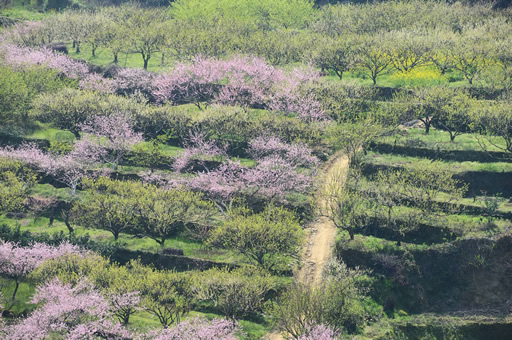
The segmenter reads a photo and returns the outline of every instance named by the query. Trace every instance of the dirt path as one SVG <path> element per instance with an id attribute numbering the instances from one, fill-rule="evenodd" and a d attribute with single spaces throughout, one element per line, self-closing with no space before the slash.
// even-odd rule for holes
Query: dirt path
<path id="1" fill-rule="evenodd" d="M 344 185 L 348 171 L 349 163 L 347 157 L 341 154 L 337 154 L 325 165 L 321 182 L 317 196 L 318 201 L 319 217 L 308 227 L 307 244 L 303 256 L 302 267 L 297 274 L 297 279 L 308 284 L 315 284 L 320 282 L 322 275 L 324 265 L 330 259 L 335 241 L 337 229 L 333 223 L 326 217 L 321 215 L 321 211 L 324 207 L 325 201 L 322 194 L 327 187 L 334 185 L 338 186 Z"/>
<path id="2" fill-rule="evenodd" d="M 323 173 L 316 198 L 318 199 L 319 217 L 308 227 L 307 231 L 306 246 L 303 253 L 302 267 L 295 275 L 298 280 L 308 284 L 316 284 L 320 282 L 325 263 L 330 259 L 335 241 L 337 230 L 334 224 L 326 217 L 321 214 L 322 210 L 326 204 L 322 194 L 327 187 L 334 185 L 344 185 L 348 171 L 349 165 L 348 158 L 342 154 L 337 154 L 324 166 Z M 274 332 L 266 335 L 265 340 L 284 340 L 283 336 L 279 332 Z"/>

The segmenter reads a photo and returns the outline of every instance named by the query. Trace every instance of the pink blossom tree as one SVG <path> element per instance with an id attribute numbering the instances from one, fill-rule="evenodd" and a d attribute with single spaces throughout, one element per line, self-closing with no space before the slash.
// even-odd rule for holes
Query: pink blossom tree
<path id="1" fill-rule="evenodd" d="M 168 101 L 177 102 L 193 102 L 200 110 L 202 103 L 209 104 L 213 98 L 220 85 L 225 73 L 224 68 L 225 65 L 216 59 L 210 59 L 197 56 L 192 63 L 178 63 L 171 72 L 163 74 L 155 78 L 153 85 L 153 95 L 159 102 L 164 103 Z"/>
<path id="2" fill-rule="evenodd" d="M 320 76 L 319 72 L 315 71 L 311 66 L 294 68 L 290 73 L 286 79 L 277 85 L 270 97 L 268 108 L 273 111 L 288 114 L 296 114 L 299 119 L 308 122 L 315 122 L 327 120 L 327 116 L 320 103 L 313 94 L 303 93 L 304 92 L 301 88 L 305 83 L 316 81 Z"/>
<path id="3" fill-rule="evenodd" d="M 271 199 L 278 198 L 283 199 L 289 192 L 306 192 L 311 186 L 319 161 L 307 146 L 302 144 L 288 144 L 275 137 L 258 137 L 249 143 L 249 153 L 258 163 L 253 167 L 244 167 L 240 163 L 227 159 L 217 168 L 212 170 L 207 169 L 188 181 L 188 185 L 193 189 L 205 192 L 209 198 L 213 200 L 219 209 L 224 213 L 231 207 L 234 198 L 241 194 L 249 196 L 261 195 Z"/>
<path id="4" fill-rule="evenodd" d="M 334 331 L 327 325 L 322 324 L 320 325 L 311 325 L 307 326 L 305 332 L 297 340 L 333 340 L 337 339 L 339 335 Z"/>
<path id="5" fill-rule="evenodd" d="M 2 45 L 0 48 L 0 55 L 2 55 L 4 63 L 16 68 L 23 68 L 38 65 L 42 65 L 54 70 L 59 71 L 67 77 L 73 79 L 85 77 L 89 72 L 87 65 L 83 63 L 74 60 L 66 56 L 58 54 L 46 48 L 34 49 L 27 47 L 23 47 L 12 45 Z"/>
<path id="6" fill-rule="evenodd" d="M 5 38 L 9 41 L 19 44 L 23 46 L 36 46 L 40 45 L 45 42 L 50 42 L 42 36 L 41 32 L 44 26 L 42 21 L 23 21 L 17 23 L 11 28 L 7 31 L 3 33 Z"/>
<path id="7" fill-rule="evenodd" d="M 112 79 L 104 78 L 100 74 L 94 73 L 89 73 L 84 78 L 80 79 L 79 84 L 80 89 L 84 90 L 93 91 L 110 94 L 114 93 L 116 90 L 116 83 Z"/>
<path id="8" fill-rule="evenodd" d="M 216 169 L 209 171 L 200 172 L 197 176 L 190 179 L 186 185 L 190 187 L 193 190 L 204 192 L 217 206 L 221 212 L 225 214 L 227 209 L 231 207 L 234 199 L 239 195 L 246 186 L 244 175 L 248 168 L 242 166 L 239 162 L 234 162 L 230 160 L 226 160 Z"/>
<path id="9" fill-rule="evenodd" d="M 132 94 L 138 91 L 142 93 L 147 95 L 152 93 L 153 85 L 153 81 L 155 77 L 155 74 L 141 69 L 133 68 L 122 68 L 116 72 L 113 78 L 114 85 L 116 89 L 117 93 L 127 95 Z"/>
<path id="10" fill-rule="evenodd" d="M 14 243 L 0 241 L 0 274 L 5 277 L 12 279 L 15 283 L 15 288 L 11 297 L 12 302 L 14 303 L 20 283 L 24 282 L 30 273 L 45 261 L 66 255 L 71 253 L 80 254 L 87 253 L 79 247 L 70 244 L 65 242 L 56 247 L 49 246 L 41 243 L 35 243 L 28 247 L 21 247 Z"/>
<path id="11" fill-rule="evenodd" d="M 31 303 L 43 305 L 29 316 L 18 323 L 7 327 L 4 331 L 8 339 L 45 339 L 59 335 L 69 339 L 93 339 L 97 338 L 110 339 L 130 339 L 134 336 L 120 324 L 112 321 L 107 300 L 86 280 L 82 280 L 74 287 L 68 284 L 63 284 L 56 279 L 37 288 Z"/>
<path id="12" fill-rule="evenodd" d="M 269 156 L 259 161 L 256 167 L 248 169 L 244 174 L 243 178 L 249 193 L 253 196 L 259 194 L 272 199 L 276 197 L 283 198 L 287 194 L 291 192 L 306 192 L 312 183 L 312 178 L 310 174 L 297 172 L 297 167 L 285 159 L 278 156 Z"/>
<path id="13" fill-rule="evenodd" d="M 270 156 L 278 156 L 289 162 L 294 166 L 297 166 L 309 168 L 314 168 L 318 166 L 319 162 L 318 158 L 312 154 L 312 150 L 307 145 L 294 143 L 289 144 L 282 141 L 280 138 L 272 136 L 260 136 L 250 141 L 248 151 L 252 158 L 256 160 L 262 160 Z"/>
<path id="14" fill-rule="evenodd" d="M 189 136 L 185 141 L 185 147 L 183 152 L 178 156 L 174 158 L 173 169 L 178 172 L 186 171 L 192 160 L 196 160 L 200 161 L 223 158 L 227 157 L 227 145 L 219 146 L 215 140 L 207 140 L 204 135 L 204 134 L 199 131 L 192 131 Z"/>
<path id="15" fill-rule="evenodd" d="M 224 65 L 226 84 L 216 95 L 216 101 L 221 104 L 236 105 L 255 107 L 266 107 L 268 100 L 268 96 L 273 90 L 276 85 L 282 82 L 286 79 L 286 74 L 281 70 L 268 64 L 261 58 L 236 55 L 229 60 L 224 61 Z"/>
<path id="16" fill-rule="evenodd" d="M 59 154 L 45 153 L 33 144 L 26 144 L 17 149 L 9 148 L 0 148 L 0 156 L 17 159 L 35 168 L 48 176 L 52 177 L 57 181 L 67 186 L 71 189 L 71 196 L 74 197 L 78 186 L 83 178 L 89 175 L 94 175 L 89 171 L 96 166 L 104 150 L 98 148 L 94 149 L 90 147 L 91 145 L 81 140 L 75 144 L 75 148 L 72 152 L 62 155 Z M 100 171 L 95 171 L 98 173 L 105 173 L 105 168 Z"/>
<path id="17" fill-rule="evenodd" d="M 238 323 L 230 320 L 222 319 L 214 319 L 210 321 L 204 318 L 192 318 L 184 321 L 171 328 L 151 332 L 147 334 L 139 336 L 138 340 L 215 340 L 219 339 L 228 340 L 235 340 L 239 338 L 240 332 Z"/>
<path id="18" fill-rule="evenodd" d="M 139 310 L 138 304 L 139 305 L 141 301 L 140 291 L 131 291 L 120 293 L 112 292 L 107 295 L 107 299 L 109 303 L 112 314 L 116 316 L 123 325 L 128 324 L 129 318 L 130 316 Z"/>
<path id="19" fill-rule="evenodd" d="M 168 101 L 181 102 L 192 102 L 201 109 L 201 103 L 209 104 L 213 102 L 228 105 L 237 105 L 261 108 L 268 108 L 277 112 L 297 114 L 299 118 L 308 121 L 316 121 L 325 120 L 326 116 L 319 103 L 312 94 L 301 94 L 301 85 L 319 79 L 319 74 L 310 67 L 295 68 L 289 73 L 268 64 L 262 58 L 237 55 L 227 60 L 211 58 L 196 57 L 192 63 L 180 63 L 171 71 L 155 78 L 153 85 L 153 95 L 159 102 L 164 103 Z"/>
<path id="20" fill-rule="evenodd" d="M 123 159 L 126 154 L 134 145 L 143 141 L 142 133 L 134 132 L 132 123 L 123 115 L 113 115 L 109 116 L 97 116 L 92 118 L 80 126 L 81 130 L 87 135 L 78 142 L 76 148 L 82 154 L 87 154 L 93 156 L 92 162 L 98 158 L 100 161 L 111 165 L 114 170 L 118 169 L 119 162 Z"/>

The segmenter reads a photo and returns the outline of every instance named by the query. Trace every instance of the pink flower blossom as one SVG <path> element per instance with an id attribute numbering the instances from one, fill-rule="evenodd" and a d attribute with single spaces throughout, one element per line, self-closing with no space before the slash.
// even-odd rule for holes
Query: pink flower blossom
<path id="1" fill-rule="evenodd" d="M 14 149 L 10 147 L 0 148 L 0 157 L 5 157 L 19 160 L 33 167 L 69 187 L 74 195 L 78 186 L 83 178 L 89 175 L 100 174 L 105 174 L 105 170 L 96 170 L 93 174 L 90 170 L 96 165 L 104 151 L 103 149 L 94 149 L 84 141 L 75 143 L 75 148 L 70 154 L 59 155 L 43 152 L 33 144 L 26 144 L 17 149 Z"/>
<path id="2" fill-rule="evenodd" d="M 283 142 L 278 137 L 270 136 L 265 137 L 261 136 L 254 139 L 249 142 L 249 153 L 255 160 L 261 160 L 269 156 L 278 155 L 295 166 L 308 167 L 314 167 L 318 166 L 319 162 L 318 158 L 313 155 L 311 150 L 306 144 L 294 144 L 296 143 L 288 144 Z"/>
<path id="3" fill-rule="evenodd" d="M 127 118 L 121 115 L 113 115 L 111 116 L 96 116 L 82 124 L 80 127 L 83 132 L 87 134 L 77 144 L 76 149 L 82 154 L 87 154 L 94 157 L 91 161 L 99 160 L 111 165 L 116 170 L 119 163 L 125 155 L 134 145 L 143 141 L 142 133 L 133 132 L 133 126 Z"/>
<path id="4" fill-rule="evenodd" d="M 65 242 L 56 247 L 54 247 L 41 243 L 35 243 L 28 247 L 21 247 L 11 242 L 0 241 L 0 273 L 15 280 L 26 276 L 45 261 L 66 255 L 67 254 L 85 254 L 86 252 L 81 248 L 72 244 Z"/>
<path id="5" fill-rule="evenodd" d="M 181 172 L 185 170 L 192 160 L 200 160 L 198 161 L 222 157 L 227 157 L 227 149 L 226 145 L 220 147 L 214 139 L 208 140 L 207 141 L 202 132 L 196 131 L 192 131 L 189 136 L 185 141 L 185 147 L 182 153 L 174 159 L 173 168 L 176 172 Z"/>
<path id="6" fill-rule="evenodd" d="M 115 82 L 111 79 L 105 78 L 100 75 L 96 73 L 90 73 L 80 80 L 79 87 L 83 90 L 95 91 L 98 92 L 111 94 L 115 92 L 116 88 L 115 87 Z"/>
<path id="7" fill-rule="evenodd" d="M 179 102 L 194 102 L 200 109 L 202 101 L 208 104 L 212 102 L 228 105 L 237 105 L 263 108 L 267 108 L 276 112 L 288 114 L 296 114 L 298 118 L 308 122 L 326 121 L 327 117 L 318 100 L 311 94 L 302 94 L 301 88 L 304 84 L 318 79 L 321 75 L 310 66 L 294 68 L 291 72 L 286 72 L 268 64 L 261 58 L 237 55 L 227 60 L 211 58 L 196 57 L 192 63 L 180 63 L 171 71 L 156 77 L 153 83 L 153 95 L 159 102 L 164 103 L 168 101 Z"/>
<path id="8" fill-rule="evenodd" d="M 118 70 L 113 78 L 114 85 L 118 93 L 129 94 L 135 93 L 137 91 L 147 94 L 151 93 L 152 89 L 152 83 L 155 77 L 153 73 L 140 69 L 134 68 L 123 68 Z"/>
<path id="9" fill-rule="evenodd" d="M 239 328 L 238 323 L 223 319 L 214 319 L 210 321 L 203 318 L 193 318 L 184 321 L 171 328 L 152 332 L 139 338 L 139 340 L 219 340 L 234 340 L 238 339 Z"/>
<path id="10" fill-rule="evenodd" d="M 30 303 L 43 304 L 29 316 L 18 323 L 8 327 L 5 331 L 8 339 L 16 340 L 33 339 L 45 339 L 59 334 L 64 336 L 68 339 L 88 339 L 105 338 L 130 339 L 134 336 L 119 324 L 110 320 L 109 307 L 107 300 L 87 281 L 83 279 L 75 288 L 56 279 L 37 288 L 36 293 Z"/>
<path id="11" fill-rule="evenodd" d="M 22 68 L 37 65 L 42 65 L 54 70 L 57 70 L 69 78 L 75 79 L 85 77 L 89 72 L 87 65 L 83 63 L 74 60 L 68 57 L 54 52 L 46 48 L 42 48 L 38 50 L 27 47 L 23 47 L 12 45 L 2 45 L 0 51 L 3 56 L 3 60 L 6 64 L 16 68 Z"/>
<path id="12" fill-rule="evenodd" d="M 338 338 L 338 334 L 332 330 L 329 326 L 321 324 L 323 325 L 312 325 L 308 326 L 305 332 L 297 340 L 334 340 Z"/>
<path id="13" fill-rule="evenodd" d="M 222 211 L 227 208 L 235 197 L 241 194 L 252 196 L 257 195 L 264 196 L 271 199 L 276 198 L 282 199 L 291 192 L 307 192 L 311 187 L 319 161 L 307 146 L 300 144 L 287 144 L 275 137 L 259 137 L 249 143 L 249 152 L 258 163 L 252 168 L 242 166 L 239 162 L 234 162 L 228 159 L 215 169 L 202 172 L 188 181 L 188 186 L 194 190 L 205 192 L 209 198 L 213 200 Z"/>

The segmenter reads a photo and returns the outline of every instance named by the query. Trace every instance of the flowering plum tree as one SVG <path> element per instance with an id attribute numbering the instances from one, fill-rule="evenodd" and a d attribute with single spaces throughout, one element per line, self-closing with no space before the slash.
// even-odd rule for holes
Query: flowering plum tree
<path id="1" fill-rule="evenodd" d="M 79 87 L 83 90 L 95 91 L 103 93 L 107 93 L 110 94 L 116 92 L 116 86 L 115 88 L 116 83 L 111 79 L 105 78 L 99 74 L 95 73 L 90 73 L 80 80 Z"/>
<path id="2" fill-rule="evenodd" d="M 305 332 L 297 340 L 333 340 L 337 339 L 338 334 L 331 329 L 328 325 L 320 324 L 322 325 L 314 325 L 310 324 L 312 325 L 307 326 Z"/>
<path id="3" fill-rule="evenodd" d="M 307 145 L 294 143 L 290 144 L 284 142 L 279 138 L 272 136 L 260 136 L 250 141 L 248 151 L 252 158 L 257 160 L 261 160 L 271 156 L 279 156 L 293 165 L 302 167 L 311 168 L 318 166 L 319 162 L 318 158 L 312 154 L 312 150 Z"/>
<path id="4" fill-rule="evenodd" d="M 287 144 L 275 137 L 258 137 L 249 143 L 249 153 L 257 162 L 256 166 L 251 168 L 243 166 L 238 162 L 227 159 L 218 168 L 201 172 L 189 181 L 188 185 L 194 190 L 204 191 L 217 205 L 224 214 L 232 204 L 234 198 L 241 193 L 251 196 L 262 195 L 268 198 L 282 198 L 290 192 L 305 192 L 310 188 L 319 162 L 306 145 L 300 144 Z"/>
<path id="5" fill-rule="evenodd" d="M 156 77 L 153 84 L 154 88 L 153 95 L 158 101 L 164 103 L 168 101 L 179 102 L 192 102 L 201 110 L 201 102 L 209 103 L 213 98 L 221 81 L 224 77 L 224 71 L 225 65 L 217 60 L 204 58 L 197 56 L 192 64 L 184 63 L 177 64 L 175 68 L 170 72 Z"/>
<path id="6" fill-rule="evenodd" d="M 184 151 L 179 156 L 174 159 L 173 168 L 175 171 L 180 172 L 187 170 L 187 167 L 193 159 L 200 160 L 210 159 L 222 157 L 227 157 L 227 145 L 219 146 L 214 139 L 206 140 L 203 133 L 199 131 L 192 131 L 186 141 Z M 203 166 L 205 166 L 203 161 Z"/>
<path id="7" fill-rule="evenodd" d="M 67 154 L 61 155 L 42 152 L 39 148 L 32 144 L 26 144 L 17 149 L 9 148 L 0 148 L 0 155 L 2 156 L 19 160 L 39 170 L 48 176 L 52 176 L 55 180 L 68 186 L 71 190 L 71 196 L 75 195 L 77 187 L 80 183 L 82 179 L 88 175 L 92 175 L 89 171 L 97 162 L 99 158 L 98 152 L 102 150 L 91 150 L 86 143 L 81 141 L 75 144 L 75 150 Z"/>
<path id="8" fill-rule="evenodd" d="M 51 69 L 59 71 L 67 77 L 74 79 L 86 76 L 89 72 L 88 67 L 83 63 L 71 59 L 63 55 L 58 54 L 46 48 L 42 48 L 38 50 L 26 47 L 22 47 L 13 45 L 3 45 L 0 52 L 3 56 L 3 60 L 6 64 L 16 68 L 24 68 L 36 65 L 43 65 Z"/>
<path id="9" fill-rule="evenodd" d="M 223 104 L 257 107 L 264 107 L 268 100 L 268 95 L 273 89 L 275 85 L 282 82 L 286 79 L 286 75 L 283 71 L 268 64 L 262 58 L 254 57 L 236 56 L 225 62 L 224 68 L 227 85 L 223 87 L 216 95 L 216 101 Z"/>
<path id="10" fill-rule="evenodd" d="M 208 197 L 213 200 L 221 212 L 225 213 L 227 209 L 231 206 L 234 198 L 246 187 L 244 179 L 244 175 L 247 169 L 238 162 L 228 160 L 224 162 L 217 168 L 211 171 L 201 172 L 186 184 L 194 190 L 205 192 Z"/>
<path id="11" fill-rule="evenodd" d="M 152 83 L 155 76 L 153 73 L 144 70 L 133 68 L 122 68 L 116 72 L 113 78 L 114 83 L 117 93 L 126 95 L 136 93 L 134 92 L 139 91 L 146 95 L 150 95 L 152 91 Z"/>
<path id="12" fill-rule="evenodd" d="M 277 112 L 297 114 L 300 119 L 307 121 L 321 121 L 326 119 L 326 115 L 319 102 L 313 94 L 302 94 L 301 88 L 304 83 L 310 82 L 319 78 L 319 73 L 308 67 L 296 68 L 288 73 L 266 63 L 263 59 L 255 57 L 246 57 L 237 55 L 227 60 L 200 57 L 196 57 L 192 63 L 180 63 L 170 72 L 156 77 L 153 83 L 153 97 L 163 104 L 168 101 L 181 102 L 192 102 L 201 109 L 201 103 L 209 104 L 213 102 L 222 104 L 247 106 L 259 108 L 268 108 Z"/>
<path id="13" fill-rule="evenodd" d="M 81 130 L 87 135 L 77 143 L 76 149 L 85 154 L 92 156 L 93 160 L 97 159 L 112 166 L 114 170 L 117 170 L 119 163 L 128 151 L 136 144 L 143 141 L 142 134 L 134 132 L 132 123 L 124 116 L 120 115 L 113 115 L 109 116 L 97 116 L 90 119 L 81 125 Z"/>
<path id="14" fill-rule="evenodd" d="M 66 242 L 56 247 L 49 246 L 41 243 L 35 243 L 29 247 L 21 247 L 11 242 L 0 242 L 0 274 L 15 281 L 15 287 L 11 299 L 14 303 L 19 286 L 35 268 L 41 265 L 44 261 L 72 253 L 78 254 L 85 253 L 82 249 Z"/>
<path id="15" fill-rule="evenodd" d="M 210 321 L 204 318 L 192 318 L 184 321 L 171 328 L 151 332 L 147 334 L 143 335 L 138 338 L 140 340 L 186 340 L 190 339 L 199 340 L 212 340 L 216 339 L 231 340 L 236 340 L 240 332 L 238 323 L 230 320 L 222 319 L 214 319 Z"/>
<path id="16" fill-rule="evenodd" d="M 64 336 L 68 339 L 91 339 L 95 338 L 108 339 L 130 339 L 134 336 L 119 323 L 111 321 L 108 302 L 90 283 L 84 280 L 74 287 L 68 284 L 63 284 L 56 279 L 37 288 L 36 293 L 31 302 L 35 304 L 42 304 L 42 306 L 20 322 L 8 327 L 3 331 L 9 339 L 45 339 L 59 335 Z"/>
<path id="17" fill-rule="evenodd" d="M 111 311 L 124 325 L 128 324 L 129 319 L 130 315 L 134 314 L 138 310 L 138 306 L 141 301 L 140 292 L 136 291 L 128 291 L 124 293 L 111 293 L 107 295 L 107 299 L 110 305 Z"/>

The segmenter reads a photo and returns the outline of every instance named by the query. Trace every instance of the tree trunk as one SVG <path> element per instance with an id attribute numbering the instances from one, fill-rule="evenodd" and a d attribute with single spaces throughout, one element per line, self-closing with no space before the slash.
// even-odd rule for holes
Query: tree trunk
<path id="1" fill-rule="evenodd" d="M 74 232 L 74 228 L 70 225 L 69 220 L 69 218 L 66 218 L 66 220 L 64 222 L 66 226 L 67 227 L 70 234 L 72 234 Z"/>
<path id="2" fill-rule="evenodd" d="M 95 52 L 97 47 L 94 45 L 92 45 L 92 57 L 95 57 L 96 56 Z"/>
<path id="3" fill-rule="evenodd" d="M 76 52 L 77 54 L 80 53 L 80 43 L 78 42 L 77 41 L 75 47 L 76 45 Z"/>
<path id="4" fill-rule="evenodd" d="M 156 240 L 156 241 L 162 249 L 163 248 L 164 248 L 165 243 L 166 239 L 167 238 L 162 237 L 160 240 Z"/>
<path id="5" fill-rule="evenodd" d="M 50 215 L 49 220 L 48 227 L 51 227 L 53 225 L 55 217 L 55 209 L 53 206 L 50 211 Z"/>
<path id="6" fill-rule="evenodd" d="M 63 210 L 61 213 L 61 215 L 68 230 L 70 234 L 74 232 L 74 229 L 71 225 L 69 219 L 70 221 L 70 214 L 69 210 Z"/>
<path id="7" fill-rule="evenodd" d="M 16 279 L 15 284 L 15 288 L 12 295 L 11 299 L 13 303 L 13 305 L 16 297 L 16 295 L 19 287 L 19 283 Z"/>
<path id="8" fill-rule="evenodd" d="M 354 240 L 354 231 L 351 229 L 348 230 L 350 236 L 350 240 Z"/>
<path id="9" fill-rule="evenodd" d="M 376 76 L 372 76 L 373 84 L 376 85 Z"/>
<path id="10" fill-rule="evenodd" d="M 113 63 L 116 64 L 118 63 L 118 53 L 114 53 L 113 56 L 114 54 L 114 58 Z"/>
<path id="11" fill-rule="evenodd" d="M 425 125 L 425 133 L 428 134 L 429 134 L 430 126 L 430 122 L 427 120 L 424 121 Z"/>
<path id="12" fill-rule="evenodd" d="M 143 65 L 144 70 L 147 70 L 149 58 L 143 58 L 144 62 L 144 67 Z"/>
<path id="13" fill-rule="evenodd" d="M 81 139 L 80 132 L 78 129 L 73 128 L 69 130 L 71 131 L 69 132 L 73 133 L 73 134 L 77 140 Z"/>
<path id="14" fill-rule="evenodd" d="M 119 236 L 119 232 L 117 231 L 113 232 L 115 231 L 111 232 L 113 233 L 115 241 L 117 241 Z"/>

